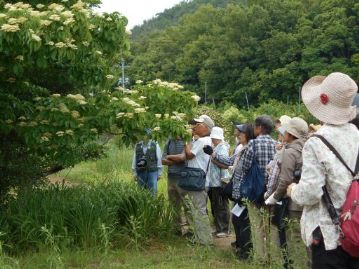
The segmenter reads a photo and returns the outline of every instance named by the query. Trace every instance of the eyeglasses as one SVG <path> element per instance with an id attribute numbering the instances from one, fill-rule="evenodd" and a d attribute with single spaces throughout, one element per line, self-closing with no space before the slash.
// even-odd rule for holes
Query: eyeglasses
<path id="1" fill-rule="evenodd" d="M 197 123 L 192 127 L 195 128 L 199 126 L 206 126 L 202 123 Z"/>

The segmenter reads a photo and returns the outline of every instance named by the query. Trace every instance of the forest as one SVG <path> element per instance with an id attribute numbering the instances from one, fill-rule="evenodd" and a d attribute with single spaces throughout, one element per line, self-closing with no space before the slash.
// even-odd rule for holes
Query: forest
<path id="1" fill-rule="evenodd" d="M 326 75 L 334 71 L 340 71 L 348 74 L 355 79 L 359 77 L 359 3 L 353 0 L 284 0 L 262 1 L 258 0 L 240 1 L 210 1 L 197 0 L 181 3 L 139 26 L 134 28 L 132 33 L 131 54 L 127 60 L 127 74 L 132 81 L 139 79 L 149 81 L 158 78 L 168 81 L 176 81 L 200 95 L 204 101 L 206 91 L 208 100 L 218 103 L 226 101 L 241 107 L 249 105 L 255 106 L 270 99 L 274 99 L 287 103 L 298 103 L 300 87 L 307 78 L 319 74 Z"/>

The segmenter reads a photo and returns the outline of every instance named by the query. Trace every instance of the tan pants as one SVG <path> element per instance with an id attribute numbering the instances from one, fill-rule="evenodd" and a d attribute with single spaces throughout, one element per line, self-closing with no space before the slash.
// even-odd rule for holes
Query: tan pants
<path id="1" fill-rule="evenodd" d="M 174 213 L 174 221 L 176 226 L 176 230 L 180 232 L 181 230 L 182 225 L 186 223 L 187 221 L 184 210 L 185 210 L 185 206 L 183 202 L 183 200 L 181 196 L 181 190 L 178 188 L 176 179 L 168 178 L 167 185 L 168 198 L 171 206 L 172 206 Z"/>
<path id="2" fill-rule="evenodd" d="M 209 219 L 207 212 L 207 195 L 206 191 L 186 191 L 181 188 L 176 184 L 175 186 L 181 198 L 182 202 L 185 207 L 185 211 L 187 219 L 193 231 L 195 238 L 196 242 L 201 244 L 208 245 L 213 244 L 212 231 L 210 224 Z"/>

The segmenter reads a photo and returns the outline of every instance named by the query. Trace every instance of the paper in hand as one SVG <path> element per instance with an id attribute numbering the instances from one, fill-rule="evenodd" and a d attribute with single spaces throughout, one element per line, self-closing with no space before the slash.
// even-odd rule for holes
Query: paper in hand
<path id="1" fill-rule="evenodd" d="M 236 204 L 231 211 L 231 213 L 235 215 L 237 217 L 239 217 L 241 215 L 245 208 L 244 206 L 240 206 L 237 204 Z"/>

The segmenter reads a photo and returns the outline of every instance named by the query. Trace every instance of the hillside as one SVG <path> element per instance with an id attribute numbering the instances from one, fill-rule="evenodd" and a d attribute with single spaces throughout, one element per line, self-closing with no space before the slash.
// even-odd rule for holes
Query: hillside
<path id="1" fill-rule="evenodd" d="M 298 90 L 309 77 L 317 74 L 324 75 L 337 71 L 346 73 L 353 77 L 359 77 L 359 3 L 355 0 L 251 0 L 241 5 L 225 0 L 212 1 L 196 0 L 191 2 L 183 2 L 143 25 L 141 37 L 133 40 L 131 49 L 132 57 L 128 63 L 127 73 L 131 81 L 141 80 L 150 81 L 157 78 L 168 81 L 175 81 L 194 91 L 204 99 L 206 88 L 207 98 L 216 103 L 227 101 L 240 106 L 252 105 L 257 105 L 270 99 L 275 99 L 288 103 L 298 102 Z"/>
<path id="2" fill-rule="evenodd" d="M 224 7 L 231 3 L 237 3 L 246 2 L 246 0 L 190 0 L 185 0 L 171 8 L 167 9 L 160 13 L 155 17 L 151 19 L 144 21 L 143 25 L 135 26 L 132 30 L 132 39 L 135 40 L 139 39 L 141 37 L 146 36 L 154 32 L 163 30 L 168 27 L 176 25 L 179 21 L 182 16 L 186 14 L 190 14 L 195 12 L 200 6 L 206 4 L 210 4 L 216 7 Z"/>

